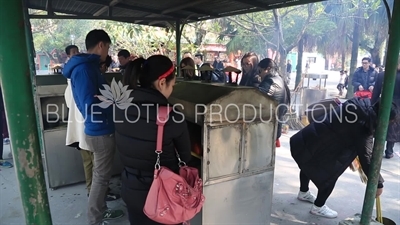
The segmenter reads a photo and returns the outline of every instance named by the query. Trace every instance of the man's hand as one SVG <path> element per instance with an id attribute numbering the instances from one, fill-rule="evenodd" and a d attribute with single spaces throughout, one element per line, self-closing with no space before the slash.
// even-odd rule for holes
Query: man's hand
<path id="1" fill-rule="evenodd" d="M 374 87 L 372 86 L 370 86 L 369 89 L 370 92 L 373 92 Z"/>
<path id="2" fill-rule="evenodd" d="M 359 91 L 364 91 L 364 89 L 362 85 L 361 85 L 358 87 Z"/>
<path id="3" fill-rule="evenodd" d="M 383 192 L 383 188 L 378 188 L 376 193 L 376 197 L 379 197 Z"/>

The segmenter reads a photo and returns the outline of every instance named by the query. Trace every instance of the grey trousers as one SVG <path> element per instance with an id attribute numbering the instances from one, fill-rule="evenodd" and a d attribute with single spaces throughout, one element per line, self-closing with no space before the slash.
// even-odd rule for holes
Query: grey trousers
<path id="1" fill-rule="evenodd" d="M 114 158 L 116 145 L 115 144 L 115 137 L 113 133 L 108 135 L 98 136 L 92 136 L 86 135 L 85 137 L 90 149 L 93 149 L 94 156 L 93 169 L 93 173 L 91 189 L 89 194 L 88 205 L 88 221 L 89 225 L 96 225 L 102 222 L 104 212 L 106 211 L 107 207 L 105 199 L 112 173 L 113 160 Z"/>

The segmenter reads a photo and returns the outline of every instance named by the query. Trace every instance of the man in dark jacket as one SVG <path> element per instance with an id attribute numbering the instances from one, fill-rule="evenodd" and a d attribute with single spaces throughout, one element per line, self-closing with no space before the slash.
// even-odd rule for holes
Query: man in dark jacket
<path id="1" fill-rule="evenodd" d="M 400 142 L 400 107 L 399 109 L 398 107 L 397 118 L 389 123 L 386 141 L 387 141 L 386 146 L 385 154 L 385 158 L 389 159 L 393 157 L 394 153 L 393 149 L 396 142 Z M 371 102 L 374 103 L 378 101 L 379 101 L 383 86 L 384 72 L 383 72 L 379 74 L 378 75 Z M 399 107 L 400 105 L 400 57 L 398 63 L 398 68 L 396 78 L 394 91 L 393 96 L 393 102 Z"/>
<path id="2" fill-rule="evenodd" d="M 104 30 L 91 30 L 86 37 L 85 42 L 88 53 L 73 56 L 65 66 L 63 71 L 63 75 L 71 80 L 72 90 L 73 96 L 77 107 L 85 120 L 84 125 L 85 139 L 88 144 L 89 150 L 93 151 L 94 157 L 93 175 L 91 189 L 89 194 L 88 207 L 88 215 L 89 225 L 97 225 L 102 224 L 103 219 L 115 219 L 123 216 L 123 211 L 119 210 L 108 210 L 105 200 L 108 188 L 108 184 L 111 178 L 113 162 L 116 148 L 115 143 L 113 113 L 113 107 L 104 108 L 99 104 L 100 100 L 94 96 L 100 95 L 100 87 L 107 83 L 100 70 L 100 63 L 106 60 L 111 42 L 109 35 Z"/>
<path id="3" fill-rule="evenodd" d="M 357 68 L 353 76 L 352 83 L 354 88 L 354 92 L 368 90 L 372 93 L 375 83 L 377 74 L 375 69 L 370 65 L 371 63 L 371 59 L 366 57 L 362 59 L 362 67 Z"/>
<path id="4" fill-rule="evenodd" d="M 299 200 L 311 202 L 313 205 L 310 212 L 315 215 L 329 218 L 333 218 L 337 217 L 337 212 L 324 205 L 333 190 L 336 182 L 339 177 L 349 166 L 358 155 L 364 174 L 369 175 L 369 166 L 372 155 L 373 143 L 373 134 L 376 127 L 377 112 L 379 108 L 377 104 L 371 106 L 369 99 L 354 98 L 347 101 L 341 105 L 332 109 L 327 109 L 328 112 L 323 117 L 313 121 L 306 127 L 291 137 L 290 142 L 291 154 L 298 165 L 300 169 L 300 191 L 298 195 Z M 308 187 L 310 180 L 317 186 L 318 190 L 317 198 L 310 192 Z M 382 193 L 383 183 L 382 177 L 380 177 L 378 186 L 377 197 Z M 392 106 L 391 119 L 395 116 L 395 108 Z"/>

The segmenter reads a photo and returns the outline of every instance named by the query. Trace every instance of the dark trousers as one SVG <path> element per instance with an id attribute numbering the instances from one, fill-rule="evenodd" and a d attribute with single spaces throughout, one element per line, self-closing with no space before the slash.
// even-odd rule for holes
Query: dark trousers
<path id="1" fill-rule="evenodd" d="M 332 184 L 332 185 L 323 189 L 318 189 L 317 197 L 314 203 L 314 205 L 318 207 L 323 207 L 321 206 L 325 205 L 326 201 L 332 192 L 335 186 L 335 183 Z M 306 192 L 309 190 L 309 186 L 310 180 L 301 170 L 300 172 L 300 191 L 305 192 Z"/>
<path id="2" fill-rule="evenodd" d="M 278 122 L 277 129 L 277 138 L 275 139 L 279 139 L 281 137 L 282 131 L 282 123 L 280 122 Z"/>
<path id="3" fill-rule="evenodd" d="M 396 142 L 391 142 L 387 141 L 386 146 L 385 154 L 386 156 L 390 156 L 393 155 L 394 151 L 393 150 L 395 143 Z"/>
<path id="4" fill-rule="evenodd" d="M 130 225 L 163 225 L 150 219 L 144 214 L 143 210 L 147 196 L 153 180 L 154 172 L 145 172 L 138 170 L 133 169 L 125 168 L 121 176 L 122 183 L 121 192 L 121 196 L 126 204 L 129 218 Z"/>

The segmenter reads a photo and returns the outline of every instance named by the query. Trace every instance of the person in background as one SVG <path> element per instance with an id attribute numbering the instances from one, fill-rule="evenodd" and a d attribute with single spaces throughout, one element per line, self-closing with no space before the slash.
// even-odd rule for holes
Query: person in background
<path id="1" fill-rule="evenodd" d="M 75 55 L 79 54 L 80 52 L 79 53 L 79 48 L 75 45 L 70 45 L 66 47 L 65 50 L 67 57 L 67 59 L 63 65 L 65 65 L 69 60 L 69 59 Z"/>
<path id="2" fill-rule="evenodd" d="M 249 52 L 245 54 L 241 60 L 241 67 L 243 71 L 242 74 L 241 79 L 239 83 L 240 86 L 248 86 L 253 87 L 258 86 L 259 82 L 258 81 L 257 83 L 255 78 L 257 74 L 257 67 L 259 63 L 259 59 L 257 55 L 253 52 Z"/>
<path id="3" fill-rule="evenodd" d="M 292 67 L 291 60 L 287 60 L 286 71 L 286 77 L 287 75 L 286 79 L 287 77 L 286 81 L 288 85 L 289 85 L 291 77 L 290 79 L 290 76 L 292 72 Z"/>
<path id="4" fill-rule="evenodd" d="M 343 70 L 341 70 L 340 73 L 339 84 L 338 82 L 337 88 L 339 91 L 339 96 L 342 96 L 343 94 L 343 88 L 344 90 L 346 76 Z"/>
<path id="5" fill-rule="evenodd" d="M 286 114 L 289 107 L 290 101 L 290 91 L 286 83 L 278 72 L 278 67 L 274 61 L 270 58 L 266 58 L 261 60 L 257 67 L 257 73 L 256 78 L 259 83 L 258 88 L 261 92 L 271 97 L 278 102 L 277 115 L 278 123 L 277 130 L 276 143 L 276 147 L 280 147 L 280 143 L 279 139 L 282 133 L 282 129 L 283 119 L 284 115 Z"/>
<path id="6" fill-rule="evenodd" d="M 223 62 L 221 61 L 219 57 L 215 56 L 215 58 L 213 64 L 213 68 L 217 69 L 218 70 L 223 70 L 224 68 Z"/>
<path id="7" fill-rule="evenodd" d="M 387 142 L 386 143 L 385 158 L 389 159 L 394 157 L 394 153 L 393 149 L 396 142 L 400 142 L 400 108 L 399 109 L 398 107 L 397 115 L 396 119 L 390 122 L 388 128 L 386 140 Z M 374 91 L 372 97 L 372 103 L 378 102 L 380 98 L 381 92 L 382 94 L 384 76 L 384 72 L 380 72 L 382 73 L 378 74 L 374 89 Z M 397 72 L 395 83 L 395 86 L 393 96 L 393 102 L 399 107 L 400 107 L 400 57 L 399 56 Z"/>
<path id="8" fill-rule="evenodd" d="M 199 53 L 196 53 L 194 59 L 195 64 L 197 68 L 196 69 L 195 74 L 196 72 L 196 76 L 200 76 L 199 70 L 202 65 L 204 64 L 203 59 L 204 61 L 204 57 L 203 54 Z"/>
<path id="9" fill-rule="evenodd" d="M 311 123 L 290 138 L 290 148 L 292 157 L 296 162 L 300 170 L 300 189 L 297 197 L 299 200 L 312 203 L 310 213 L 319 216 L 329 218 L 336 218 L 338 213 L 327 206 L 326 201 L 331 194 L 339 177 L 351 164 L 358 155 L 358 157 L 363 171 L 368 177 L 373 148 L 373 135 L 376 129 L 379 106 L 378 104 L 372 105 L 369 99 L 354 98 L 345 102 L 333 110 L 329 110 L 322 118 L 318 118 L 319 121 L 311 121 Z M 309 190 L 309 182 L 312 181 L 318 189 L 318 193 L 316 198 Z M 383 179 L 380 175 L 376 196 L 380 196 L 383 190 Z M 396 117 L 394 104 L 391 110 L 391 119 Z"/>
<path id="10" fill-rule="evenodd" d="M 5 115 L 5 111 L 3 99 L 2 90 L 0 86 L 0 116 L 3 118 L 0 118 L 0 128 L 2 132 L 2 135 L 3 139 L 8 138 L 8 134 L 7 121 Z M 4 143 L 2 143 L 0 147 L 0 166 L 11 168 L 13 167 L 12 163 L 9 162 L 3 159 L 3 157 Z M 5 129 L 7 132 L 6 134 L 4 131 Z"/>
<path id="11" fill-rule="evenodd" d="M 354 88 L 354 92 L 361 91 L 368 91 L 372 92 L 374 87 L 377 74 L 375 70 L 371 65 L 371 59 L 366 57 L 362 59 L 362 67 L 357 68 L 353 76 L 352 83 Z"/>
<path id="12" fill-rule="evenodd" d="M 183 76 L 185 80 L 199 80 L 199 77 L 195 76 L 195 70 L 196 67 L 193 59 L 189 57 L 185 57 L 187 58 L 182 59 L 180 63 L 180 67 L 182 75 Z M 184 68 L 187 66 L 191 66 L 189 67 L 195 68 L 193 70 L 189 69 L 181 69 Z"/>
<path id="13" fill-rule="evenodd" d="M 346 88 L 346 91 L 348 89 L 349 79 L 348 71 L 346 70 L 344 70 L 345 78 L 344 84 L 344 88 Z"/>
<path id="14" fill-rule="evenodd" d="M 136 60 L 129 63 L 123 77 L 123 84 L 128 85 L 129 89 L 133 89 L 129 97 L 133 99 L 132 102 L 137 107 L 130 107 L 126 109 L 120 109 L 116 107 L 115 118 L 120 123 L 115 123 L 117 148 L 123 164 L 121 195 L 127 206 L 129 217 L 130 225 L 161 225 L 149 219 L 144 213 L 143 210 L 148 193 L 154 177 L 154 167 L 157 156 L 155 153 L 157 137 L 157 126 L 156 122 L 157 118 L 158 106 L 164 106 L 173 107 L 168 101 L 174 87 L 176 79 L 174 71 L 174 65 L 168 57 L 161 55 L 153 55 L 146 60 L 142 58 Z M 191 147 L 187 125 L 181 113 L 174 109 L 169 114 L 169 119 L 166 123 L 164 129 L 163 144 L 161 158 L 161 165 L 168 168 L 176 173 L 179 171 L 179 162 L 176 155 L 176 150 L 183 161 L 188 162 L 191 158 Z"/>
<path id="15" fill-rule="evenodd" d="M 109 67 L 111 66 L 112 62 L 112 57 L 108 55 L 105 61 L 100 63 L 100 70 L 102 74 L 106 73 Z"/>
<path id="16" fill-rule="evenodd" d="M 185 52 L 183 55 L 182 59 L 187 58 L 188 57 L 193 59 L 193 57 L 191 53 L 189 52 Z"/>
<path id="17" fill-rule="evenodd" d="M 127 63 L 131 61 L 131 55 L 129 51 L 125 49 L 123 49 L 119 51 L 117 55 L 118 56 L 118 60 L 120 65 L 119 68 L 121 73 L 124 74 L 124 71 L 126 67 Z"/>
<path id="18" fill-rule="evenodd" d="M 80 54 L 73 57 L 65 66 L 63 73 L 65 77 L 71 80 L 72 94 L 75 101 L 76 105 L 84 119 L 84 138 L 88 146 L 88 150 L 93 151 L 93 175 L 91 189 L 89 194 L 88 207 L 88 219 L 89 225 L 95 225 L 104 224 L 104 219 L 114 219 L 122 217 L 124 214 L 122 210 L 115 210 L 107 209 L 106 199 L 109 182 L 112 174 L 113 161 L 115 153 L 115 145 L 113 107 L 104 108 L 100 106 L 100 100 L 96 96 L 101 95 L 100 90 L 106 82 L 100 71 L 100 62 L 106 61 L 111 42 L 109 35 L 103 30 L 92 30 L 86 36 L 85 43 L 87 50 L 87 54 Z"/>

